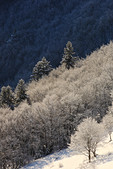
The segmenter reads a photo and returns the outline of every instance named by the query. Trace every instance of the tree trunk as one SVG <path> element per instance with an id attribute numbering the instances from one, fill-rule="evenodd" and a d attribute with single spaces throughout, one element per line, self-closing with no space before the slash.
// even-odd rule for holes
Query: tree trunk
<path id="1" fill-rule="evenodd" d="M 111 133 L 109 134 L 110 138 L 110 143 L 112 140 Z"/>
<path id="2" fill-rule="evenodd" d="M 93 153 L 94 157 L 96 157 L 96 150 L 94 150 Z"/>
<path id="3" fill-rule="evenodd" d="M 91 161 L 91 151 L 89 149 L 88 152 L 89 164 Z"/>

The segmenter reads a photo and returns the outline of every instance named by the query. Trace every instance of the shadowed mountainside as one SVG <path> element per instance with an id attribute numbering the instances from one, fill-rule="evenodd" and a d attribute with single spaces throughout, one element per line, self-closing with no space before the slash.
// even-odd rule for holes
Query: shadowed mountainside
<path id="1" fill-rule="evenodd" d="M 63 53 L 63 48 L 69 39 L 73 44 L 76 54 L 81 57 L 85 57 L 88 53 L 89 54 L 97 48 L 113 39 L 113 1 L 111 0 L 98 1 L 94 0 L 73 0 L 69 1 L 65 0 L 59 1 L 61 0 L 7 0 L 0 2 L 0 73 L 0 82 L 1 86 L 8 84 L 14 86 L 21 77 L 25 80 L 28 80 L 34 66 L 37 62 L 39 60 L 44 56 L 49 60 L 54 67 L 58 66 L 61 60 Z"/>

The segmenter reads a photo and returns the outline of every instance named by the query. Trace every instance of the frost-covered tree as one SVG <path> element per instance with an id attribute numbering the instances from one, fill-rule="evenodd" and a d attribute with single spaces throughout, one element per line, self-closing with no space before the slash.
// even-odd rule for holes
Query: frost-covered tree
<path id="1" fill-rule="evenodd" d="M 1 107 L 6 107 L 7 106 L 11 108 L 12 106 L 13 108 L 14 100 L 14 96 L 12 90 L 10 86 L 5 87 L 4 85 L 1 89 L 0 97 Z"/>
<path id="2" fill-rule="evenodd" d="M 26 91 L 26 87 L 25 83 L 23 79 L 19 80 L 19 81 L 17 85 L 15 90 L 15 94 L 16 102 L 19 103 L 26 99 L 27 98 Z"/>
<path id="3" fill-rule="evenodd" d="M 33 69 L 33 71 L 31 77 L 32 80 L 38 81 L 42 76 L 47 75 L 49 74 L 52 69 L 52 65 L 51 67 L 49 60 L 48 62 L 44 56 L 42 59 L 42 60 L 37 63 Z"/>
<path id="4" fill-rule="evenodd" d="M 94 156 L 96 156 L 96 152 L 97 144 L 101 141 L 103 134 L 103 130 L 101 125 L 97 123 L 94 119 L 90 118 L 86 118 L 88 119 L 83 120 L 83 122 L 78 126 L 77 131 L 74 135 L 72 135 L 71 139 L 71 143 L 70 147 L 73 148 L 75 148 L 82 152 L 84 154 L 88 156 L 89 162 L 91 162 L 91 154 L 93 153 Z"/>
<path id="5" fill-rule="evenodd" d="M 75 57 L 73 57 L 74 51 L 72 44 L 69 40 L 66 45 L 66 48 L 64 48 L 64 54 L 62 59 L 61 64 L 64 64 L 67 69 L 74 68 L 75 62 Z"/>
<path id="6" fill-rule="evenodd" d="M 109 135 L 110 139 L 111 142 L 112 140 L 112 139 L 111 135 L 113 131 L 113 116 L 110 112 L 104 116 L 102 121 L 105 129 Z"/>
<path id="7" fill-rule="evenodd" d="M 46 119 L 48 116 L 48 120 L 46 120 L 46 127 L 47 125 L 49 129 L 48 138 L 48 143 L 46 143 L 47 147 L 48 148 L 50 153 L 55 151 L 64 147 L 66 148 L 67 147 L 67 143 L 69 143 L 70 139 L 70 133 L 69 129 L 70 125 L 69 123 L 70 113 L 69 115 L 67 110 L 67 113 L 64 109 L 64 107 L 60 101 L 60 98 L 56 95 L 58 94 L 55 94 L 51 96 L 47 95 L 45 99 L 43 101 L 47 107 L 46 109 L 46 113 L 48 113 Z"/>

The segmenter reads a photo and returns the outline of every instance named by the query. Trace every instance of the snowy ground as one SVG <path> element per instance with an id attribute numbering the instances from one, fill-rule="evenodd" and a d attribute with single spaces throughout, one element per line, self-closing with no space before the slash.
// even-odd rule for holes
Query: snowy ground
<path id="1" fill-rule="evenodd" d="M 89 165 L 87 157 L 81 154 L 79 154 L 76 152 L 71 151 L 68 149 L 63 150 L 59 152 L 49 155 L 44 158 L 39 159 L 21 169 L 113 169 L 113 141 L 111 142 L 109 142 L 109 138 L 108 138 L 106 139 L 98 145 L 97 154 L 98 154 L 97 157 L 98 158 L 92 159 L 92 161 Z"/>

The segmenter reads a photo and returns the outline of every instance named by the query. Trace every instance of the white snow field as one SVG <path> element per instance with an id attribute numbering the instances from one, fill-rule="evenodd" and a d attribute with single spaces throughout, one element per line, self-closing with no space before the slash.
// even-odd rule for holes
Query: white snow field
<path id="1" fill-rule="evenodd" d="M 39 159 L 28 165 L 20 169 L 113 169 L 113 141 L 109 142 L 109 137 L 103 140 L 103 141 L 99 143 L 97 150 L 97 154 L 98 154 L 96 158 L 93 158 L 91 163 L 88 163 L 88 158 L 82 154 L 80 154 L 74 151 L 72 151 L 68 149 L 62 150 L 53 154 L 47 156 L 43 158 Z M 112 136 L 113 138 L 113 133 Z"/>

